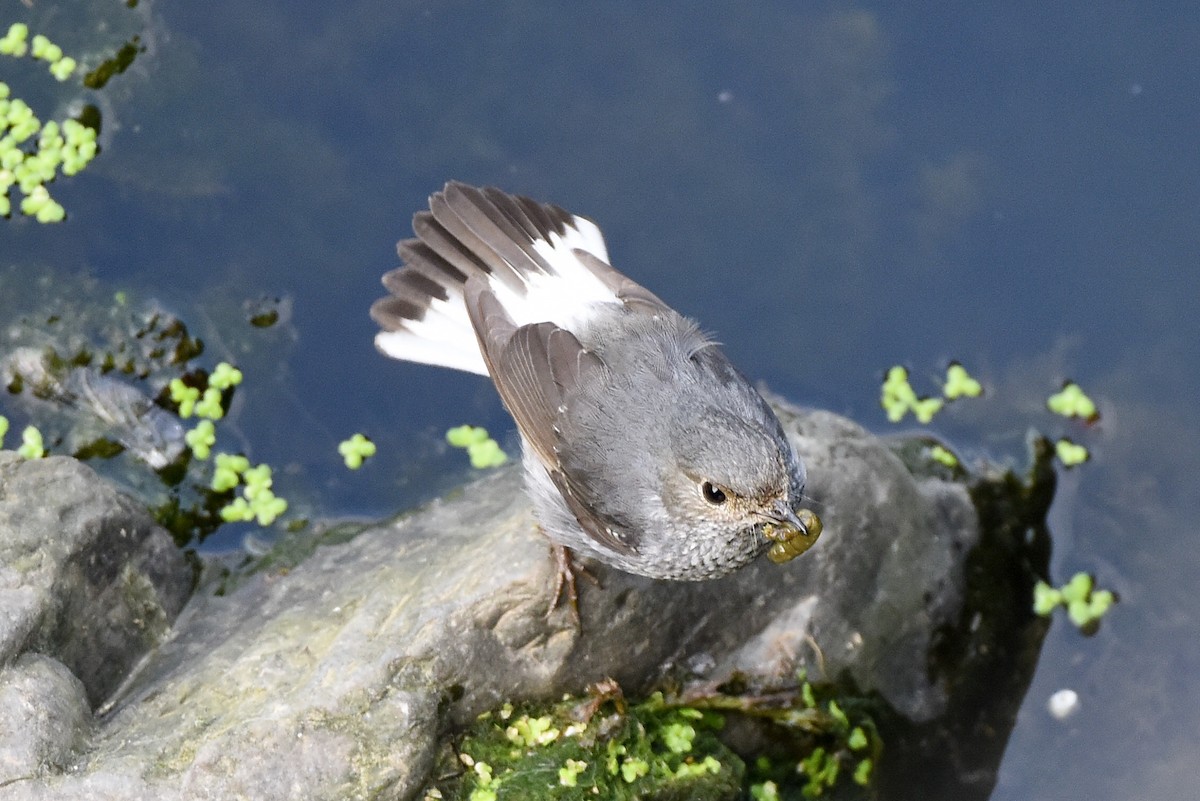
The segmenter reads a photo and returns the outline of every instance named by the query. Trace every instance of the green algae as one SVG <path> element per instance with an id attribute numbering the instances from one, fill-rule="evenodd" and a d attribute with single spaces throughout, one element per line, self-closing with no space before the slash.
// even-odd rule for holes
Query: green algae
<path id="1" fill-rule="evenodd" d="M 508 704 L 484 714 L 450 743 L 425 797 L 479 801 L 503 801 L 507 799 L 735 799 L 773 791 L 778 798 L 819 797 L 837 788 L 840 793 L 869 784 L 883 745 L 871 717 L 875 702 L 845 694 L 840 700 L 833 685 L 813 686 L 801 676 L 786 687 L 767 690 L 744 688 L 737 693 L 708 689 L 669 698 L 658 692 L 637 704 L 627 704 L 613 683 L 605 683 L 588 697 L 566 697 L 554 704 Z M 762 756 L 749 765 L 722 734 L 731 721 L 743 733 L 748 725 L 765 728 L 776 745 L 770 757 Z"/>

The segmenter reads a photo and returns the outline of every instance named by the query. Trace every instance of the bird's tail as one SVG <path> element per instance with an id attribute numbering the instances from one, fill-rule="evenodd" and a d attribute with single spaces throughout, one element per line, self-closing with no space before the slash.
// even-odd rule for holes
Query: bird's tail
<path id="1" fill-rule="evenodd" d="M 375 338 L 376 347 L 389 357 L 488 375 L 465 304 L 465 286 L 470 279 L 485 281 L 516 326 L 550 321 L 571 329 L 593 304 L 619 302 L 614 292 L 603 238 L 596 224 L 557 207 L 489 188 L 477 188 L 452 181 L 430 198 L 430 210 L 417 213 L 412 223 L 416 237 L 399 242 L 398 252 L 405 265 L 382 276 L 389 295 L 374 302 L 369 313 L 383 330 Z"/>

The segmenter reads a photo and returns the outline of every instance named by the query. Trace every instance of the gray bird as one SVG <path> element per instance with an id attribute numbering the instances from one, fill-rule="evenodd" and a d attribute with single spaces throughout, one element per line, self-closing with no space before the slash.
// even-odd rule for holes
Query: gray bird
<path id="1" fill-rule="evenodd" d="M 568 549 L 635 574 L 661 579 L 704 580 L 728 575 L 769 549 L 773 561 L 784 562 L 806 551 L 821 533 L 820 518 L 800 506 L 807 473 L 767 403 L 697 325 L 609 265 L 602 233 L 593 222 L 562 209 L 498 190 L 449 182 L 412 221 L 416 236 L 397 245 L 404 266 L 382 276 L 389 295 L 373 303 L 370 316 L 382 327 L 374 342 L 386 356 L 490 376 L 520 431 L 527 488 L 543 531 L 556 546 L 560 575 L 555 600 L 565 578 L 574 603 Z"/>

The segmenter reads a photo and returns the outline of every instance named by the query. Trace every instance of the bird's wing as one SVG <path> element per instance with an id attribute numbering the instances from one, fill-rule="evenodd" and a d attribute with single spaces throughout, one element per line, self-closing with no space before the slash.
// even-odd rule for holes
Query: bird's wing
<path id="1" fill-rule="evenodd" d="M 483 280 L 470 279 L 466 287 L 467 308 L 480 343 L 480 348 L 501 398 L 516 422 L 525 440 L 541 462 L 583 530 L 599 542 L 618 553 L 634 553 L 634 547 L 621 534 L 623 527 L 617 520 L 597 512 L 585 487 L 565 470 L 559 457 L 561 421 L 569 412 L 570 399 L 579 385 L 607 382 L 607 368 L 598 356 L 584 348 L 574 334 L 550 322 L 516 326 L 487 284 Z"/>

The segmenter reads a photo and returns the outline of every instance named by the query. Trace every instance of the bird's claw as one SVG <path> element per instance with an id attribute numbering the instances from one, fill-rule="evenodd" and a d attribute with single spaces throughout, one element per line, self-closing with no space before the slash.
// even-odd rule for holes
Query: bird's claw
<path id="1" fill-rule="evenodd" d="M 547 614 L 548 618 L 563 602 L 565 589 L 565 596 L 571 617 L 576 628 L 581 629 L 581 623 L 578 606 L 578 598 L 577 577 L 581 576 L 598 585 L 596 577 L 580 565 L 576 564 L 569 549 L 551 541 L 551 552 L 554 563 L 555 581 Z"/>

